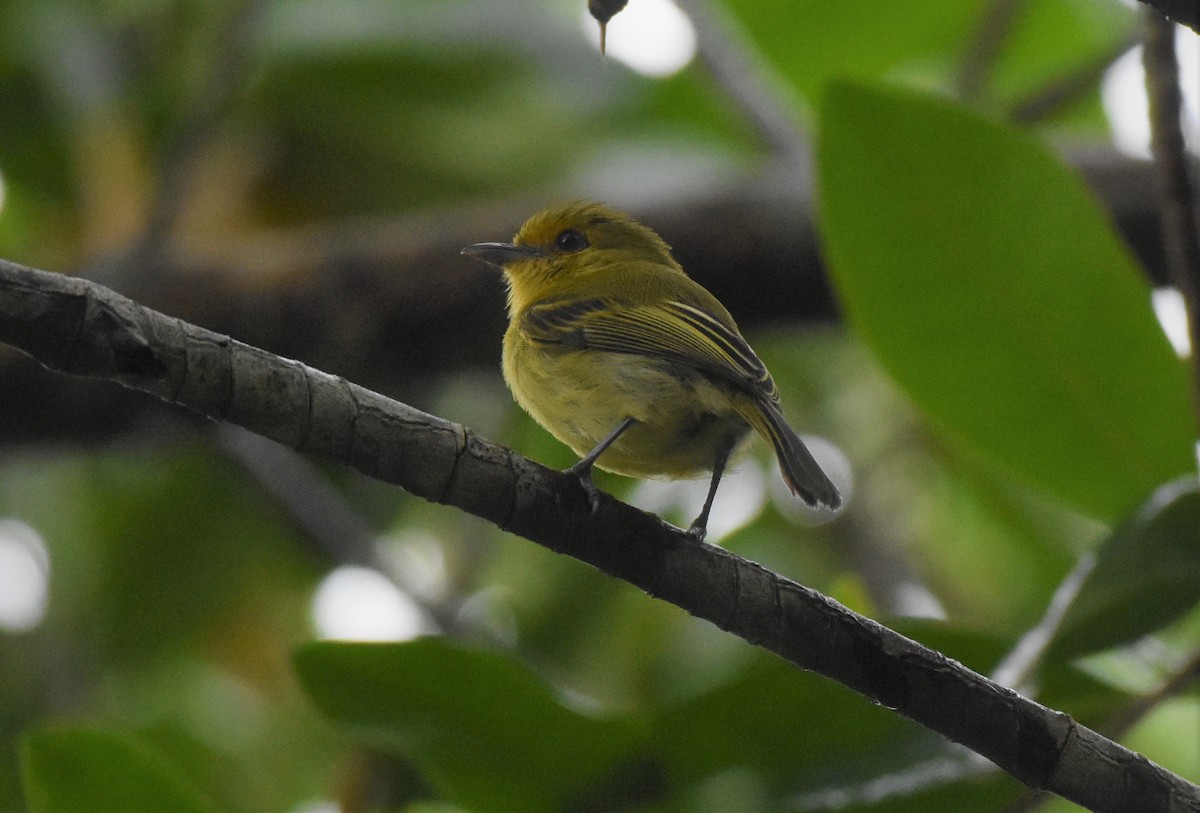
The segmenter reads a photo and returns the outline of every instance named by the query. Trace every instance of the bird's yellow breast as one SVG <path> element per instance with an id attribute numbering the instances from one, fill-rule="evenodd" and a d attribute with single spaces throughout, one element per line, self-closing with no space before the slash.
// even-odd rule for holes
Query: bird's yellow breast
<path id="1" fill-rule="evenodd" d="M 503 370 L 506 381 L 518 403 L 554 436 L 582 457 L 627 417 L 637 420 L 597 461 L 599 468 L 637 478 L 694 476 L 710 470 L 721 452 L 748 435 L 750 427 L 731 404 L 730 393 L 704 375 L 662 359 L 627 353 L 584 351 L 537 344 L 521 334 L 520 319 L 513 319 L 504 339 Z"/>

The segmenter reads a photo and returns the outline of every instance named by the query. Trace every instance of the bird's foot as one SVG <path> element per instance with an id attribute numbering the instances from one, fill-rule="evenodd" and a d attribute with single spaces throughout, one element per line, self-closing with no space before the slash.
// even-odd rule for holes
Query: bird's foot
<path id="1" fill-rule="evenodd" d="M 582 460 L 564 471 L 564 473 L 576 477 L 588 500 L 592 515 L 597 512 L 600 502 L 600 491 L 592 481 L 592 465 L 591 461 Z"/>

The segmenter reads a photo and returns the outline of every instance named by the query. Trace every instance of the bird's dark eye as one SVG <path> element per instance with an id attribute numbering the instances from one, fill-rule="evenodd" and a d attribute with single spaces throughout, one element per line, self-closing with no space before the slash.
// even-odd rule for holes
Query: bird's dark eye
<path id="1" fill-rule="evenodd" d="M 562 253 L 571 253 L 579 251 L 589 246 L 589 243 L 585 235 L 579 230 L 572 228 L 568 228 L 558 234 L 555 240 L 555 248 Z"/>

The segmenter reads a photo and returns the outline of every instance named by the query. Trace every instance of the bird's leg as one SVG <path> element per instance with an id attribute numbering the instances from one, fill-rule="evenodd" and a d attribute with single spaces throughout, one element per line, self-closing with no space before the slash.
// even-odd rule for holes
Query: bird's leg
<path id="1" fill-rule="evenodd" d="M 699 541 L 703 541 L 706 535 L 709 516 L 718 486 L 732 450 L 732 444 L 720 450 L 714 463 L 713 472 L 705 502 L 701 512 L 691 525 L 687 532 Z"/>
<path id="2" fill-rule="evenodd" d="M 636 419 L 627 416 L 616 427 L 579 461 L 564 472 L 576 476 L 587 495 L 593 513 L 599 508 L 599 492 L 592 480 L 591 473 L 593 465 L 600 455 L 606 450 L 629 428 L 636 423 Z"/>

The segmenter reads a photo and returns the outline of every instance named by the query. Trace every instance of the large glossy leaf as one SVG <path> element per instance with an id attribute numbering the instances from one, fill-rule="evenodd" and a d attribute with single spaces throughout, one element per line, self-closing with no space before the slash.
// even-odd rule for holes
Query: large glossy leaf
<path id="1" fill-rule="evenodd" d="M 1192 431 L 1186 374 L 1154 319 L 1148 286 L 1080 179 L 1035 139 L 942 101 L 898 90 L 836 82 L 825 100 L 819 143 L 821 225 L 838 293 L 854 327 L 892 376 L 934 422 L 972 444 L 1012 471 L 1089 514 L 1110 521 L 1125 514 L 1156 487 L 1190 468 Z"/>
<path id="2" fill-rule="evenodd" d="M 1073 657 L 1133 641 L 1178 618 L 1200 601 L 1200 490 L 1194 477 L 1162 487 L 1131 519 L 1120 527 L 1096 550 L 1096 565 L 1065 615 L 1051 652 L 1058 657 Z"/>
<path id="3" fill-rule="evenodd" d="M 635 738 L 636 729 L 622 720 L 591 717 L 566 704 L 542 681 L 512 658 L 496 653 L 466 649 L 436 637 L 399 644 L 316 643 L 299 650 L 296 660 L 301 681 L 309 694 L 326 715 L 413 759 L 424 770 L 427 779 L 449 800 L 473 810 L 504 811 L 560 810 L 622 769 L 615 763 Z"/>
<path id="4" fill-rule="evenodd" d="M 77 813 L 81 811 L 121 811 L 125 813 L 158 813 L 171 810 L 177 813 L 197 813 L 214 810 L 176 769 L 161 756 L 135 740 L 113 732 L 90 729 L 46 729 L 26 736 L 22 751 L 23 778 L 27 805 L 32 813 Z"/>

